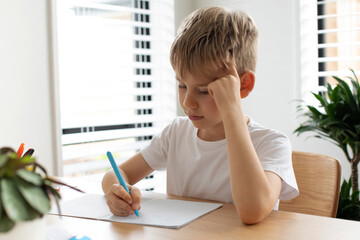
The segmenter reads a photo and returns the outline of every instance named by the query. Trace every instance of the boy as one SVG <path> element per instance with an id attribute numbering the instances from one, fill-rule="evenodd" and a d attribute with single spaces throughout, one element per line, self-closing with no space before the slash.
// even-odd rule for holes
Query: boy
<path id="1" fill-rule="evenodd" d="M 273 209 L 277 209 L 279 199 L 291 199 L 297 195 L 298 191 L 291 160 L 291 147 L 288 138 L 276 131 L 264 128 L 245 115 L 242 108 L 242 99 L 248 96 L 254 87 L 258 32 L 252 20 L 244 12 L 230 12 L 222 8 L 210 7 L 200 9 L 191 14 L 182 25 L 171 49 L 170 57 L 178 83 L 179 102 L 187 117 L 178 117 L 157 136 L 153 138 L 150 145 L 121 165 L 119 167 L 131 190 L 131 196 L 119 185 L 113 171 L 106 172 L 102 184 L 109 208 L 115 215 L 126 216 L 140 208 L 141 195 L 139 189 L 131 186 L 155 170 L 167 169 L 167 193 L 177 195 L 234 203 L 240 218 L 246 224 L 257 223 L 266 217 Z"/>

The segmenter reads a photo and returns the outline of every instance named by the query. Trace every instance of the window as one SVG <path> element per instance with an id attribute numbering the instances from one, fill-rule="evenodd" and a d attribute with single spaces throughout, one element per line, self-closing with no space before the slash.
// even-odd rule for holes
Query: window
<path id="1" fill-rule="evenodd" d="M 305 0 L 300 2 L 301 53 L 302 81 L 304 85 L 303 92 L 313 91 L 320 92 L 322 88 L 328 81 L 331 85 L 336 83 L 331 76 L 347 77 L 351 75 L 350 68 L 355 70 L 356 74 L 360 76 L 360 0 L 332 0 L 325 1 Z M 308 99 L 312 98 L 308 96 Z"/>
<path id="2" fill-rule="evenodd" d="M 107 150 L 112 152 L 118 164 L 127 159 L 149 143 L 154 135 L 158 133 L 172 120 L 176 113 L 176 88 L 172 69 L 169 62 L 169 53 L 174 34 L 173 1 L 165 0 L 92 0 L 87 1 L 69 0 L 57 0 L 57 24 L 59 71 L 60 105 L 62 135 L 64 176 L 82 176 L 92 174 L 102 175 L 110 166 L 106 156 Z"/>

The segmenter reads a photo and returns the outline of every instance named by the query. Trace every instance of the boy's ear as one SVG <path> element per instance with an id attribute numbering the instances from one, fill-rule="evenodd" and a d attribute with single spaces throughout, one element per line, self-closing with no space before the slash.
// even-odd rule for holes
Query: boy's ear
<path id="1" fill-rule="evenodd" d="M 247 71 L 243 73 L 240 78 L 241 84 L 241 91 L 240 89 L 241 98 L 245 98 L 250 94 L 254 87 L 255 83 L 255 74 L 251 71 Z"/>

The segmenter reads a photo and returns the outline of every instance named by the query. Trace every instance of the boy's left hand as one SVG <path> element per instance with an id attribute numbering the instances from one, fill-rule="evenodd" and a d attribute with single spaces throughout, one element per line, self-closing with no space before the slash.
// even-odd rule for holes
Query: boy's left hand
<path id="1" fill-rule="evenodd" d="M 230 111 L 235 107 L 238 107 L 241 103 L 241 81 L 236 70 L 234 65 L 232 64 L 226 75 L 217 79 L 209 84 L 208 85 L 208 90 L 210 95 L 214 100 L 216 104 L 219 111 L 223 113 Z"/>

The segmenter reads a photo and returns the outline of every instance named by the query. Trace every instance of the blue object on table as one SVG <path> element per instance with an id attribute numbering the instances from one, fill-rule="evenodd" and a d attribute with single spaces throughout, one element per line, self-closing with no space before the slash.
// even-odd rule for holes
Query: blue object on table
<path id="1" fill-rule="evenodd" d="M 107 156 L 110 162 L 112 167 L 119 182 L 129 194 L 131 194 L 122 176 L 110 151 L 108 151 L 107 154 Z M 134 211 L 136 216 L 139 216 L 138 211 L 139 210 L 136 210 Z"/>
<path id="2" fill-rule="evenodd" d="M 70 239 L 68 240 L 91 240 L 89 237 L 85 236 L 75 236 Z"/>

